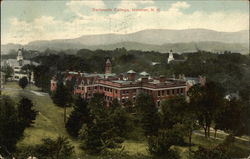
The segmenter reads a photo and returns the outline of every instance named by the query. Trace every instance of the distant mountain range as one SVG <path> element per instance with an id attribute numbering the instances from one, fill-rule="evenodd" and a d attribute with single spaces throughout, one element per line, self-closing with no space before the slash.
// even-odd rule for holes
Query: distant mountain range
<path id="1" fill-rule="evenodd" d="M 26 45 L 15 44 L 11 44 L 1 45 L 1 53 L 4 54 L 8 53 L 11 49 L 15 50 L 22 47 L 26 49 L 30 49 L 34 50 L 43 51 L 47 48 L 57 50 L 63 50 L 72 49 L 76 50 L 85 48 L 86 49 L 96 50 L 97 49 L 103 49 L 108 50 L 117 48 L 124 47 L 129 50 L 134 49 L 132 50 L 157 51 L 164 53 L 168 52 L 171 49 L 179 53 L 195 51 L 198 49 L 203 50 L 218 52 L 226 50 L 234 52 L 239 52 L 243 54 L 249 53 L 249 30 L 247 30 L 236 32 L 219 32 L 211 30 L 203 29 L 170 30 L 164 29 L 153 29 L 151 30 L 145 30 L 133 33 L 125 34 L 113 34 L 91 35 L 85 35 L 78 38 L 72 39 L 66 39 L 35 41 L 31 42 Z"/>

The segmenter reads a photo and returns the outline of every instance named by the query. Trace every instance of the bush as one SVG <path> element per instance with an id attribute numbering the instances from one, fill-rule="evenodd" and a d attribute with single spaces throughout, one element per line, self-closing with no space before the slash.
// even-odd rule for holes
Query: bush
<path id="1" fill-rule="evenodd" d="M 198 147 L 200 148 L 194 153 L 193 159 L 228 159 L 231 157 L 227 156 L 227 154 L 226 153 L 219 149 L 218 148 L 208 149 L 202 147 Z"/>
<path id="2" fill-rule="evenodd" d="M 175 159 L 180 158 L 178 154 L 174 151 L 170 149 L 172 145 L 179 143 L 183 140 L 177 135 L 176 136 L 176 132 L 172 130 L 160 130 L 157 136 L 150 136 L 148 139 L 148 149 L 150 153 L 154 156 L 158 158 L 165 158 L 163 157 L 171 158 Z"/>
<path id="3" fill-rule="evenodd" d="M 19 81 L 19 86 L 23 89 L 28 85 L 28 81 L 27 77 L 22 77 Z"/>

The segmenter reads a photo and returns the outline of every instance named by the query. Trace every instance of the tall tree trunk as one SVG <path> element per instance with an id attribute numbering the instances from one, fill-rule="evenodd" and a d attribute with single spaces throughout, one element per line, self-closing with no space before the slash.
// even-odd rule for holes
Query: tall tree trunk
<path id="1" fill-rule="evenodd" d="M 189 135 L 189 158 L 190 156 L 192 143 L 192 130 L 190 130 Z"/>
<path id="2" fill-rule="evenodd" d="M 214 129 L 214 137 L 216 140 L 217 134 L 217 129 Z"/>
<path id="3" fill-rule="evenodd" d="M 205 125 L 204 128 L 205 137 L 207 137 L 207 127 Z"/>
<path id="4" fill-rule="evenodd" d="M 208 138 L 210 138 L 210 126 L 208 126 L 207 129 L 208 134 Z"/>
<path id="5" fill-rule="evenodd" d="M 64 124 L 66 124 L 66 106 L 64 106 Z"/>

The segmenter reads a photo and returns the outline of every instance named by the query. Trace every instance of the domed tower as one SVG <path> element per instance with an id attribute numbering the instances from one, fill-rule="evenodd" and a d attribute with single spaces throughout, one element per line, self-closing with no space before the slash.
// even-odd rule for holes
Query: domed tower
<path id="1" fill-rule="evenodd" d="M 173 54 L 172 50 L 170 50 L 168 59 L 168 63 L 169 63 L 174 60 Z"/>
<path id="2" fill-rule="evenodd" d="M 111 74 L 112 72 L 112 65 L 110 59 L 107 59 L 106 63 L 105 64 L 105 74 Z"/>
<path id="3" fill-rule="evenodd" d="M 21 67 L 23 64 L 23 57 L 22 53 L 23 49 L 20 49 L 18 50 L 17 61 Z"/>

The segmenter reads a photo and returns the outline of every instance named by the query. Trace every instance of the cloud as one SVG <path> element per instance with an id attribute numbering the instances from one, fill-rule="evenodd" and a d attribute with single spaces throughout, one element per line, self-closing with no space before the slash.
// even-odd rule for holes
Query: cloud
<path id="1" fill-rule="evenodd" d="M 121 0 L 118 6 L 116 7 L 119 8 L 123 8 L 134 9 L 141 6 L 142 5 L 153 5 L 155 3 L 154 0 L 147 0 L 135 1 Z"/>
<path id="2" fill-rule="evenodd" d="M 3 32 L 1 38 L 3 43 L 18 43 L 25 44 L 31 41 L 38 40 L 66 39 L 80 37 L 78 36 L 89 34 L 120 33 L 122 34 L 134 32 L 146 29 L 178 29 L 201 28 L 223 31 L 233 32 L 234 31 L 245 30 L 249 28 L 249 16 L 247 13 L 243 13 L 239 11 L 229 11 L 231 12 L 222 11 L 210 12 L 210 13 L 199 10 L 193 12 L 185 13 L 182 11 L 191 7 L 187 2 L 177 2 L 172 4 L 169 9 L 158 12 L 111 12 L 107 13 L 97 12 L 92 12 L 88 11 L 88 14 L 82 12 L 83 8 L 89 8 L 94 6 L 105 6 L 102 0 L 93 6 L 88 0 L 88 3 L 83 1 L 70 1 L 65 5 L 76 15 L 70 20 L 58 19 L 51 16 L 42 16 L 30 21 L 21 20 L 14 17 L 9 20 L 9 27 L 7 31 Z M 137 2 L 123 1 L 116 7 L 124 7 L 128 8 L 128 4 L 131 7 L 137 7 L 144 6 L 144 8 L 152 8 L 157 9 L 153 1 L 148 1 L 144 3 L 144 1 L 138 1 L 145 4 L 140 4 Z"/>
<path id="3" fill-rule="evenodd" d="M 173 4 L 172 3 L 171 8 L 182 9 L 189 8 L 190 6 L 191 5 L 186 2 L 177 2 Z"/>
<path id="4" fill-rule="evenodd" d="M 77 15 L 78 16 L 82 16 L 85 14 L 83 13 L 88 13 L 91 9 L 92 8 L 104 8 L 106 7 L 104 2 L 102 0 L 90 1 L 86 1 L 72 0 L 68 2 L 67 1 L 66 5 L 70 11 L 71 11 Z"/>

